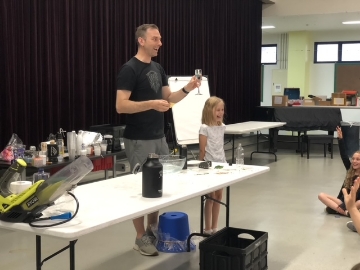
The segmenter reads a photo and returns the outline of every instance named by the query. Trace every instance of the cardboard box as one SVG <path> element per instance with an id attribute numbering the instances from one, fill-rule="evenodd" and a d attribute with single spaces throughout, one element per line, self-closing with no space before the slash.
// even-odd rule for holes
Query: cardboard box
<path id="1" fill-rule="evenodd" d="M 356 104 L 356 106 L 360 107 L 360 97 L 357 97 Z"/>
<path id="2" fill-rule="evenodd" d="M 283 96 L 285 95 L 276 95 L 272 96 L 272 106 L 288 106 L 288 97 L 287 95 Z"/>
<path id="3" fill-rule="evenodd" d="M 315 101 L 312 99 L 304 99 L 303 102 L 303 106 L 315 106 Z"/>
<path id="4" fill-rule="evenodd" d="M 313 100 L 315 105 L 319 105 L 319 102 L 322 101 L 322 98 L 318 97 L 313 97 L 312 100 Z"/>
<path id="5" fill-rule="evenodd" d="M 316 105 L 321 106 L 331 106 L 331 102 L 329 101 L 318 101 Z"/>
<path id="6" fill-rule="evenodd" d="M 334 106 L 346 106 L 346 94 L 342 93 L 332 93 L 331 105 Z"/>

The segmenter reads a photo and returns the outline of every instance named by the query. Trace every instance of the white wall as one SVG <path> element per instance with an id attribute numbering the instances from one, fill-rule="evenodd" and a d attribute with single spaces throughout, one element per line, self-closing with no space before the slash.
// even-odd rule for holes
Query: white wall
<path id="1" fill-rule="evenodd" d="M 331 95 L 334 91 L 334 74 L 335 64 L 314 64 L 313 61 L 314 51 L 314 47 L 311 48 L 312 52 L 312 63 L 310 66 L 310 89 L 309 93 L 316 95 L 327 95 L 329 98 Z M 314 42 L 319 42 L 342 41 L 356 41 L 360 40 L 360 31 L 323 31 L 321 32 L 312 32 L 312 38 Z"/>
<path id="2" fill-rule="evenodd" d="M 263 101 L 261 102 L 261 106 L 271 106 L 272 102 L 272 70 L 276 69 L 280 69 L 279 64 L 275 65 L 264 65 L 263 82 Z M 262 40 L 262 44 L 279 44 L 280 40 L 280 34 L 275 34 L 277 35 L 263 35 Z M 279 52 L 277 56 L 277 57 L 279 61 Z"/>

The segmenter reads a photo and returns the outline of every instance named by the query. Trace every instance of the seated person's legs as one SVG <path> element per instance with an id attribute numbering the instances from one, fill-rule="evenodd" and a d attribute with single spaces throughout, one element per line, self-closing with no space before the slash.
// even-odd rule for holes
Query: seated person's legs
<path id="1" fill-rule="evenodd" d="M 323 203 L 328 207 L 332 209 L 342 215 L 347 215 L 347 211 L 338 206 L 344 203 L 339 199 L 337 198 L 324 193 L 320 193 L 318 196 L 319 200 Z"/>

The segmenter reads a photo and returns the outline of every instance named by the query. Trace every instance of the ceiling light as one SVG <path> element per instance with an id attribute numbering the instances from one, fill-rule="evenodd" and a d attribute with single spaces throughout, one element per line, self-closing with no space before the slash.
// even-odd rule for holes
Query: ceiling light
<path id="1" fill-rule="evenodd" d="M 261 29 L 271 29 L 275 28 L 275 26 L 262 26 Z"/>
<path id="2" fill-rule="evenodd" d="M 360 21 L 344 21 L 346 22 L 342 22 L 342 24 L 360 24 Z"/>

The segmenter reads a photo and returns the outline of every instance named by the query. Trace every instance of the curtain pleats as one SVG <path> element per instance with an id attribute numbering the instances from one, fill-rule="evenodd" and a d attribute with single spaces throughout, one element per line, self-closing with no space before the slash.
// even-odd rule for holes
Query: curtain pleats
<path id="1" fill-rule="evenodd" d="M 55 133 L 61 128 L 68 131 L 81 129 L 86 130 L 92 125 L 111 123 L 120 125 L 125 123 L 125 115 L 118 115 L 115 110 L 116 86 L 116 78 L 119 68 L 137 52 L 134 33 L 137 26 L 144 23 L 154 23 L 159 26 L 163 44 L 158 57 L 154 60 L 161 64 L 168 75 L 193 75 L 195 68 L 201 68 L 208 77 L 211 94 L 225 99 L 227 113 L 226 118 L 227 124 L 251 120 L 256 106 L 260 105 L 261 1 L 251 0 L 196 0 L 166 1 L 158 0 L 0 0 L 0 88 L 2 100 L 0 104 L 0 151 L 6 145 L 12 133 L 17 133 L 26 145 L 36 145 L 47 138 L 50 133 Z M 167 121 L 171 121 L 170 112 L 166 116 Z"/>

